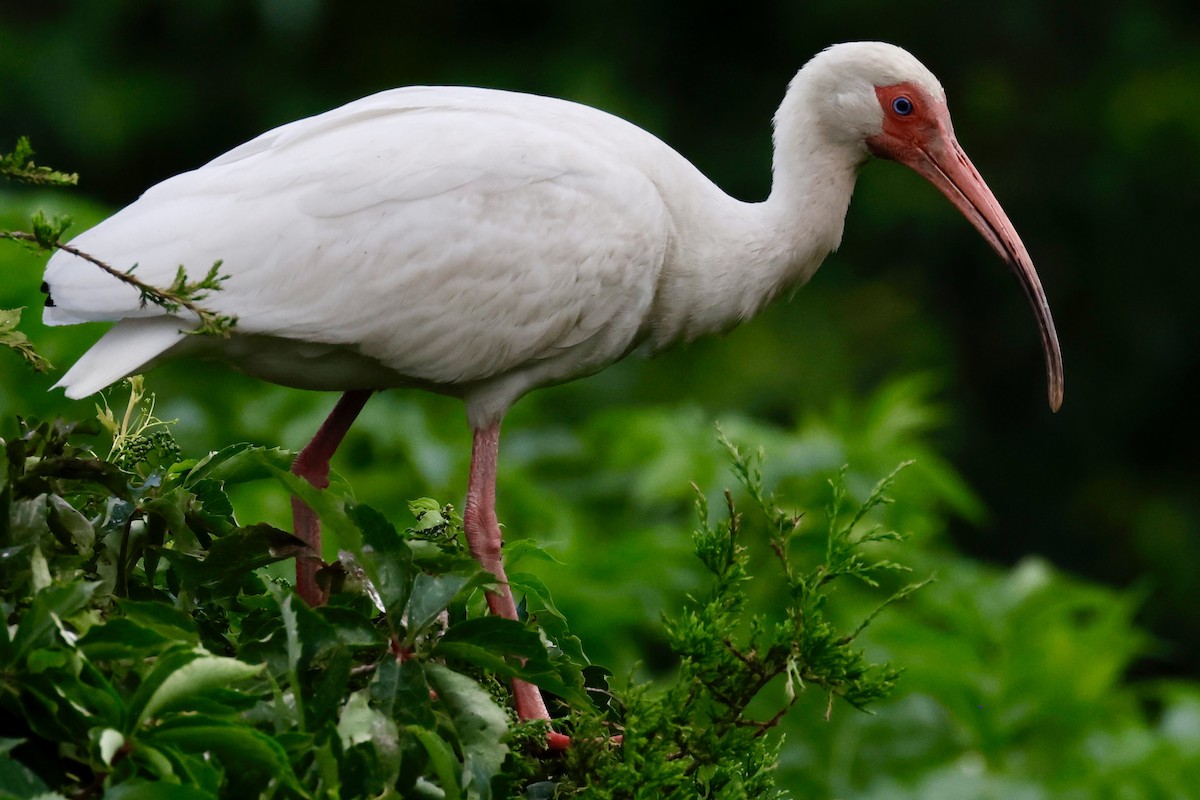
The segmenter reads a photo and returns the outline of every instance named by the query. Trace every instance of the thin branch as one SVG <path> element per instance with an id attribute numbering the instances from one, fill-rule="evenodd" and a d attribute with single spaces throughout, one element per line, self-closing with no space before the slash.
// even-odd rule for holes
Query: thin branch
<path id="1" fill-rule="evenodd" d="M 0 231 L 0 238 L 32 243 L 46 249 L 55 248 L 79 257 L 98 267 L 108 274 L 140 291 L 142 306 L 149 302 L 171 313 L 184 309 L 196 315 L 201 325 L 193 332 L 228 337 L 236 322 L 236 317 L 224 316 L 202 306 L 188 295 L 201 299 L 211 290 L 218 290 L 227 276 L 218 275 L 221 262 L 216 262 L 205 277 L 199 281 L 189 283 L 181 266 L 174 283 L 170 289 L 159 289 L 137 278 L 130 271 L 122 271 L 72 245 L 63 243 L 55 239 L 22 231 Z"/>
<path id="2" fill-rule="evenodd" d="M 34 163 L 33 158 L 34 152 L 27 137 L 22 136 L 18 140 L 12 153 L 0 153 L 0 176 L 28 184 L 48 186 L 71 186 L 78 184 L 78 175 L 74 173 L 64 173 Z"/>

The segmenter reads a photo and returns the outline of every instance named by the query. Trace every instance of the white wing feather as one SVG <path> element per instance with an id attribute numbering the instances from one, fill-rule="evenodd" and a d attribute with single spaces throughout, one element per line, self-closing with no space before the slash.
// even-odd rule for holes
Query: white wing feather
<path id="1" fill-rule="evenodd" d="M 158 317 L 126 319 L 119 322 L 102 336 L 67 372 L 52 388 L 64 388 L 68 397 L 78 399 L 94 393 L 129 375 L 140 371 L 158 356 L 182 341 L 188 335 L 180 329 L 186 326 L 182 321 L 171 317 Z"/>
<path id="2" fill-rule="evenodd" d="M 529 373 L 526 382 L 546 383 L 599 369 L 635 345 L 666 254 L 670 221 L 657 187 L 627 154 L 654 142 L 667 159 L 683 159 L 637 127 L 591 108 L 537 97 L 481 90 L 413 88 L 386 92 L 264 134 L 202 167 L 158 184 L 132 205 L 73 241 L 74 246 L 120 268 L 137 264 L 136 276 L 155 285 L 169 284 L 181 263 L 195 277 L 220 260 L 229 279 L 205 304 L 238 318 L 239 333 L 345 347 L 377 361 L 395 375 L 389 385 L 413 381 L 445 388 L 473 384 L 515 372 Z M 46 323 L 162 316 L 161 308 L 141 305 L 138 292 L 68 254 L 58 254 L 45 273 L 54 304 L 45 314 Z M 118 363 L 132 363 L 180 341 L 161 332 Z M 128 326 L 99 345 L 108 357 L 132 343 Z M 76 394 L 125 369 L 115 364 L 72 390 Z M 302 358 L 292 379 L 274 372 L 270 379 L 307 386 Z M 253 353 L 237 360 L 237 367 L 255 373 Z"/>

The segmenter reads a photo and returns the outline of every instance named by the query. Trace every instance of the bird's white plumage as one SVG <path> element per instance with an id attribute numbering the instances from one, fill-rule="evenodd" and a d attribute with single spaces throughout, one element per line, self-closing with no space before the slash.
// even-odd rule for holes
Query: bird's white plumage
<path id="1" fill-rule="evenodd" d="M 641 345 L 653 350 L 737 323 L 789 285 L 805 281 L 838 242 L 857 169 L 866 156 L 859 131 L 878 127 L 881 113 L 864 94 L 882 76 L 937 83 L 908 53 L 886 44 L 838 45 L 817 56 L 794 80 L 776 118 L 776 178 L 770 199 L 753 205 L 730 199 L 664 143 L 628 122 L 582 105 L 540 97 L 481 89 L 417 87 L 387 91 L 270 131 L 201 167 L 152 187 L 138 201 L 73 241 L 74 246 L 157 286 L 169 284 L 180 264 L 196 277 L 220 259 L 228 281 L 205 305 L 238 318 L 237 333 L 229 342 L 172 333 L 190 322 L 146 323 L 162 309 L 141 305 L 137 292 L 68 253 L 56 254 L 45 272 L 54 305 L 44 313 L 47 324 L 123 319 L 62 381 L 71 396 L 88 394 L 159 357 L 189 350 L 215 352 L 246 372 L 292 386 L 346 389 L 416 385 L 466 397 L 473 424 L 498 418 L 516 398 L 531 388 L 594 372 Z"/>

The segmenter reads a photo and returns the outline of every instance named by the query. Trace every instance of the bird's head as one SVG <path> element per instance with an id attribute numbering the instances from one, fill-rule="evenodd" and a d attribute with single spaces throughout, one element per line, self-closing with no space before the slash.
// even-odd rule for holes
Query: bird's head
<path id="1" fill-rule="evenodd" d="M 869 154 L 906 165 L 930 181 L 958 208 L 1016 274 L 1037 318 L 1047 368 L 1049 403 L 1057 411 L 1063 400 L 1063 375 L 1060 349 L 1048 303 L 1029 254 L 1004 211 L 955 138 L 943 88 L 934 75 L 907 51 L 892 45 L 874 42 L 836 44 L 814 57 L 797 76 L 796 83 L 804 83 L 804 101 L 812 106 L 823 140 L 851 148 L 865 159 Z"/>

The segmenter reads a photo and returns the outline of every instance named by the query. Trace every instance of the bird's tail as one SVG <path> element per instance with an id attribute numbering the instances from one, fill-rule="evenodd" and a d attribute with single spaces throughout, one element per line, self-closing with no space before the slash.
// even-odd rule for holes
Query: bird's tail
<path id="1" fill-rule="evenodd" d="M 99 391 L 123 378 L 140 371 L 156 358 L 182 341 L 186 336 L 187 321 L 168 316 L 122 319 L 94 344 L 67 372 L 53 388 L 63 387 L 68 398 L 79 399 Z"/>

